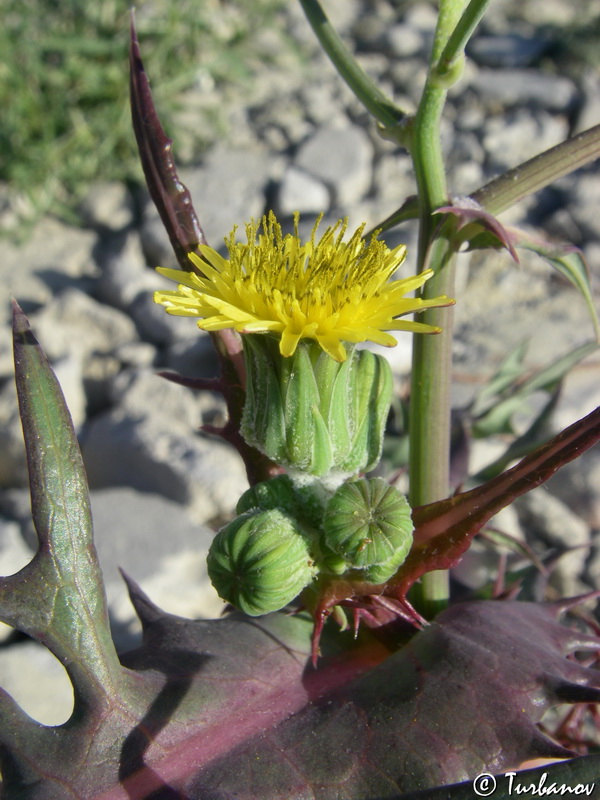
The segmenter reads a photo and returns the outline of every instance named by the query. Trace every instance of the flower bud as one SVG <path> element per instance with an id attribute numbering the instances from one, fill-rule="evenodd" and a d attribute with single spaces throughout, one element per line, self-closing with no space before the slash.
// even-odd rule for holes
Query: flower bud
<path id="1" fill-rule="evenodd" d="M 297 517 L 297 500 L 293 484 L 289 476 L 282 474 L 265 481 L 256 484 L 243 493 L 236 506 L 236 514 L 242 514 L 253 509 L 267 510 L 277 508 L 291 513 Z"/>
<path id="2" fill-rule="evenodd" d="M 247 335 L 243 338 L 247 376 L 246 400 L 244 408 L 241 431 L 246 441 L 294 474 L 302 473 L 320 478 L 330 476 L 336 485 L 348 477 L 373 468 L 380 458 L 385 423 L 391 402 L 392 386 L 391 368 L 385 359 L 368 351 L 358 351 L 349 347 L 349 357 L 343 362 L 336 361 L 311 340 L 301 340 L 291 357 L 282 356 L 276 339 L 267 335 Z"/>
<path id="3" fill-rule="evenodd" d="M 211 545 L 207 560 L 208 574 L 220 597 L 251 616 L 256 616 L 279 610 L 293 600 L 312 579 L 316 573 L 316 568 L 309 552 L 308 542 L 298 522 L 288 514 L 275 508 L 268 510 L 254 510 L 246 512 L 220 530 Z"/>
<path id="4" fill-rule="evenodd" d="M 321 543 L 326 562 L 331 570 L 339 574 L 343 564 L 349 569 L 363 570 L 365 579 L 375 583 L 380 583 L 390 578 L 404 561 L 411 547 L 413 526 L 410 506 L 403 495 L 380 477 L 349 482 L 339 487 L 329 502 L 325 510 Z"/>

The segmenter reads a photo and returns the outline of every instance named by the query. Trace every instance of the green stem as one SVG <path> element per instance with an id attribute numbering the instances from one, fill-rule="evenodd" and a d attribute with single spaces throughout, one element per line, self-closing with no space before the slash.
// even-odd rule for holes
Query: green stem
<path id="1" fill-rule="evenodd" d="M 452 315 L 447 310 L 431 309 L 422 315 L 422 321 L 443 327 L 439 336 L 414 336 L 411 388 L 409 473 L 410 477 L 410 503 L 414 507 L 447 497 L 449 488 L 450 406 L 450 382 L 452 335 Z M 430 71 L 418 110 L 412 123 L 410 149 L 414 164 L 418 190 L 420 217 L 418 257 L 418 272 L 431 267 L 435 274 L 424 286 L 422 296 L 427 299 L 444 293 L 452 296 L 454 287 L 454 255 L 442 225 L 436 232 L 439 222 L 432 215 L 432 211 L 449 202 L 440 136 L 441 117 L 446 97 L 446 89 Z M 449 592 L 447 572 L 436 571 L 425 575 L 413 594 L 413 601 L 425 616 L 432 616 L 447 603 Z M 431 60 L 431 64 L 436 64 L 464 8 L 465 0 L 442 0 Z"/>
<path id="2" fill-rule="evenodd" d="M 492 0 L 471 0 L 452 32 L 434 69 L 435 74 L 440 78 L 452 75 L 457 65 L 461 62 L 465 47 L 486 10 Z"/>
<path id="3" fill-rule="evenodd" d="M 496 178 L 474 193 L 472 197 L 489 212 L 496 215 L 509 208 L 523 198 L 538 191 L 561 177 L 583 166 L 600 157 L 600 124 L 589 129 L 563 142 Z"/>
<path id="4" fill-rule="evenodd" d="M 377 86 L 362 69 L 331 24 L 318 0 L 299 0 L 310 24 L 325 51 L 341 76 L 346 82 L 357 97 L 374 117 L 385 127 L 395 127 L 404 119 L 405 115 Z"/>

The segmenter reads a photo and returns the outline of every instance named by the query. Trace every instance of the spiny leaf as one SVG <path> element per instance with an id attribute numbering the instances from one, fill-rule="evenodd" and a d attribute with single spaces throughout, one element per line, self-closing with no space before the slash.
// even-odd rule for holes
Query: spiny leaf
<path id="1" fill-rule="evenodd" d="M 600 407 L 582 419 L 570 426 L 524 459 L 520 463 L 484 484 L 469 491 L 413 510 L 413 519 L 415 526 L 414 545 L 407 559 L 396 576 L 386 585 L 385 593 L 403 599 L 408 590 L 421 575 L 434 569 L 449 569 L 467 549 L 473 537 L 494 514 L 511 503 L 516 498 L 549 479 L 559 468 L 580 455 L 600 440 Z"/>
<path id="2" fill-rule="evenodd" d="M 71 658 L 74 642 L 79 648 L 68 665 L 76 696 L 75 714 L 65 725 L 49 729 L 30 720 L 7 694 L 0 695 L 0 756 L 5 796 L 13 800 L 114 800 L 164 797 L 197 800 L 234 797 L 244 800 L 287 800 L 291 797 L 341 798 L 394 797 L 400 792 L 447 783 L 516 764 L 535 755 L 568 755 L 540 733 L 535 724 L 547 705 L 567 699 L 589 702 L 600 699 L 599 674 L 565 658 L 569 652 L 600 648 L 599 640 L 560 626 L 554 618 L 562 608 L 521 603 L 484 602 L 452 607 L 406 644 L 406 631 L 391 625 L 382 640 L 366 629 L 355 646 L 350 635 L 329 630 L 323 641 L 324 657 L 315 670 L 310 665 L 312 621 L 308 615 L 273 614 L 256 620 L 237 614 L 223 620 L 191 621 L 162 613 L 130 582 L 130 593 L 144 628 L 144 646 L 117 662 L 107 635 L 101 581 L 87 523 L 73 531 L 72 520 L 88 519 L 87 501 L 75 439 L 55 380 L 22 315 L 16 314 L 17 364 L 28 445 L 41 494 L 33 499 L 43 544 L 33 563 L 3 584 L 5 618 L 51 644 L 54 651 Z M 32 630 L 45 616 L 43 591 L 60 581 L 68 611 L 52 616 L 44 630 Z M 577 437 L 572 430 L 561 448 L 555 442 L 544 462 L 562 461 Z M 580 446 L 589 442 L 591 422 L 577 430 Z"/>
<path id="3" fill-rule="evenodd" d="M 3 620 L 46 644 L 67 667 L 77 684 L 78 689 L 90 702 L 92 697 L 113 690 L 118 670 L 118 661 L 110 635 L 105 597 L 101 575 L 93 544 L 91 516 L 86 476 L 71 419 L 58 382 L 21 309 L 13 303 L 13 330 L 17 389 L 29 469 L 33 518 L 39 541 L 39 549 L 31 563 L 14 575 L 0 579 L 0 614 Z"/>

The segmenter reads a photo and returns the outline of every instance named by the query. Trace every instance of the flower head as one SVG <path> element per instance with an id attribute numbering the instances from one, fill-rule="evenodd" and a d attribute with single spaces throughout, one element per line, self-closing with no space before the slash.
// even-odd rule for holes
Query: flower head
<path id="1" fill-rule="evenodd" d="M 257 224 L 253 221 L 246 226 L 247 243 L 235 242 L 235 228 L 225 242 L 230 256 L 227 260 L 205 244 L 189 256 L 199 273 L 159 268 L 160 273 L 179 283 L 177 291 L 157 291 L 154 299 L 174 315 L 199 317 L 198 327 L 210 331 L 232 328 L 241 333 L 270 333 L 280 336 L 280 351 L 283 356 L 291 356 L 302 338 L 314 339 L 335 361 L 345 361 L 346 352 L 343 342 L 371 341 L 386 346 L 396 346 L 397 340 L 386 330 L 403 330 L 418 333 L 438 333 L 440 328 L 398 318 L 427 308 L 451 305 L 454 301 L 445 296 L 424 300 L 405 296 L 422 285 L 434 274 L 431 270 L 400 280 L 389 280 L 404 259 L 406 251 L 404 244 L 391 250 L 373 235 L 368 243 L 363 237 L 364 223 L 346 242 L 347 219 L 328 228 L 320 239 L 316 239 L 320 216 L 313 228 L 310 240 L 302 244 L 298 232 L 298 214 L 295 219 L 294 235 L 284 235 L 272 211 Z"/>

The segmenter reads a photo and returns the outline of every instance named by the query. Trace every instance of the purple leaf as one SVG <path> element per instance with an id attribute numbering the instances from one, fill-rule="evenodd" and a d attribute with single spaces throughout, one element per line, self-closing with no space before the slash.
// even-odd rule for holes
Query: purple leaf
<path id="1" fill-rule="evenodd" d="M 599 640 L 557 624 L 555 607 L 526 603 L 488 601 L 456 605 L 398 650 L 377 641 L 370 632 L 357 646 L 328 654 L 316 671 L 307 665 L 311 620 L 277 614 L 254 620 L 236 614 L 221 621 L 191 621 L 163 614 L 131 585 L 131 592 L 144 621 L 144 645 L 122 659 L 141 684 L 153 682 L 157 693 L 141 715 L 115 697 L 106 725 L 93 713 L 84 714 L 85 724 L 40 732 L 41 739 L 61 738 L 61 757 L 41 751 L 35 753 L 39 782 L 26 791 L 8 775 L 7 789 L 12 800 L 83 797 L 94 800 L 159 797 L 198 800 L 233 798 L 237 800 L 288 800 L 292 798 L 395 798 L 399 793 L 471 779 L 481 772 L 510 769 L 535 756 L 565 757 L 574 755 L 544 736 L 535 724 L 550 705 L 563 701 L 594 702 L 600 700 L 600 675 L 565 656 L 577 650 L 599 650 Z M 126 735 L 109 722 L 127 711 L 132 723 Z M 89 748 L 85 762 L 74 762 L 71 754 L 84 744 Z"/>
<path id="2" fill-rule="evenodd" d="M 102 582 L 93 546 L 85 481 L 73 431 L 56 379 L 19 310 L 15 322 L 18 385 L 33 479 L 34 513 L 41 550 L 21 572 L 0 581 L 1 617 L 50 647 L 66 665 L 74 687 L 74 715 L 63 725 L 48 729 L 29 718 L 8 694 L 0 691 L 0 759 L 5 797 L 14 800 L 148 800 L 152 798 L 270 800 L 386 797 L 474 777 L 477 773 L 511 767 L 536 755 L 569 755 L 535 727 L 546 707 L 563 701 L 594 702 L 600 699 L 600 673 L 566 657 L 577 650 L 599 650 L 600 640 L 558 625 L 556 618 L 567 604 L 548 606 L 509 602 L 480 602 L 454 606 L 411 639 L 396 619 L 382 629 L 361 631 L 357 642 L 329 626 L 323 637 L 323 656 L 316 669 L 310 665 L 312 620 L 307 613 L 290 616 L 280 613 L 256 619 L 235 614 L 220 620 L 190 621 L 163 613 L 129 580 L 130 594 L 144 629 L 143 647 L 117 660 L 108 630 Z M 575 445 L 588 447 L 596 422 L 587 418 L 537 456 L 537 471 L 544 476 L 554 463 L 562 463 Z M 481 497 L 484 509 L 510 491 L 499 483 L 490 497 Z M 530 478 L 524 465 L 513 477 L 517 487 Z M 457 525 L 464 506 L 448 509 L 450 523 Z M 381 598 L 381 610 L 391 603 L 391 618 L 397 617 L 392 598 Z M 427 519 L 424 513 L 419 536 L 427 544 Z"/>
<path id="3" fill-rule="evenodd" d="M 462 231 L 461 239 L 468 241 L 483 230 L 489 232 L 494 238 L 498 245 L 506 248 L 514 260 L 518 263 L 519 259 L 507 230 L 494 215 L 487 211 L 471 197 L 460 197 L 454 199 L 452 205 L 436 209 L 435 214 L 452 214 L 458 218 L 458 230 Z"/>
<path id="4" fill-rule="evenodd" d="M 179 264 L 183 270 L 194 271 L 194 266 L 187 255 L 201 244 L 208 244 L 193 207 L 190 193 L 179 179 L 172 154 L 173 141 L 165 135 L 155 108 L 147 76 L 144 69 L 132 14 L 130 52 L 130 96 L 133 127 L 148 188 L 168 234 Z"/>

